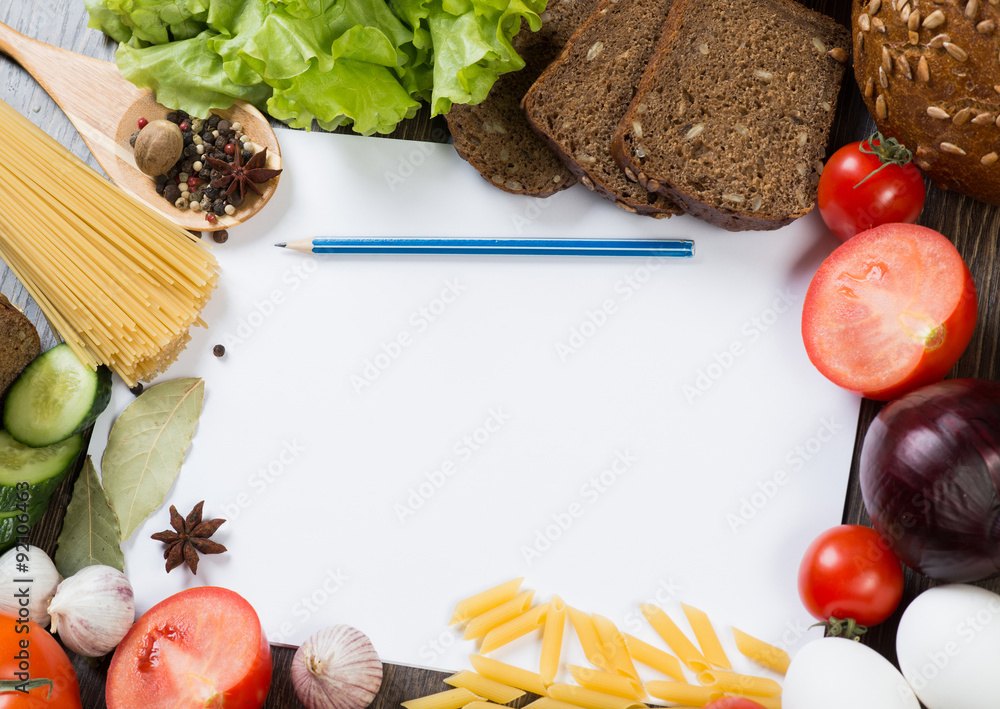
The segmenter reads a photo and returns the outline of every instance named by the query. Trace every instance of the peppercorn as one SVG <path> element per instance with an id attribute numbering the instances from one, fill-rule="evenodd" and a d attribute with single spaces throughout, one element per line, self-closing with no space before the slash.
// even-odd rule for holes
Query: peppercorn
<path id="1" fill-rule="evenodd" d="M 213 239 L 218 243 L 225 243 L 228 239 L 228 231 L 223 229 L 213 233 Z"/>
<path id="2" fill-rule="evenodd" d="M 177 114 L 178 120 L 182 121 L 187 119 L 190 117 L 188 113 L 182 110 L 178 109 Z"/>
<path id="3" fill-rule="evenodd" d="M 229 131 L 231 128 L 231 122 L 225 119 L 221 119 L 218 123 L 216 127 L 220 134 Z"/>
<path id="4" fill-rule="evenodd" d="M 225 213 L 225 203 L 221 200 L 216 200 L 212 206 L 212 210 L 216 215 L 221 216 Z"/>
<path id="5" fill-rule="evenodd" d="M 212 144 L 216 138 L 213 135 L 211 130 L 205 130 L 200 136 L 204 143 L 208 144 Z"/>
<path id="6" fill-rule="evenodd" d="M 142 382 L 138 382 L 136 385 L 130 388 L 130 392 L 137 397 L 143 392 L 144 386 Z"/>
<path id="7" fill-rule="evenodd" d="M 253 157 L 254 153 L 252 150 L 245 150 L 241 152 L 242 162 L 245 164 Z"/>
<path id="8" fill-rule="evenodd" d="M 235 207 L 239 207 L 242 206 L 244 200 L 242 196 L 238 192 L 234 192 L 229 198 L 229 202 Z"/>
<path id="9" fill-rule="evenodd" d="M 224 356 L 226 351 L 225 347 L 221 344 L 214 345 L 213 352 L 214 356 L 220 357 Z"/>
<path id="10" fill-rule="evenodd" d="M 140 117 L 137 122 L 137 125 L 139 130 L 143 129 L 147 124 L 148 126 L 148 121 L 149 120 L 144 117 Z"/>
<path id="11" fill-rule="evenodd" d="M 205 189 L 205 195 L 208 199 L 213 200 L 217 199 L 220 194 L 220 189 L 210 186 Z"/>
<path id="12" fill-rule="evenodd" d="M 205 220 L 210 223 L 215 223 L 217 220 L 217 216 L 213 213 L 210 212 L 205 215 Z"/>
<path id="13" fill-rule="evenodd" d="M 169 112 L 166 117 L 166 120 L 170 121 L 178 124 L 179 120 L 177 112 Z"/>
<path id="14" fill-rule="evenodd" d="M 227 143 L 224 148 L 225 153 L 229 156 L 233 156 L 236 149 L 234 143 Z"/>
<path id="15" fill-rule="evenodd" d="M 180 189 L 176 183 L 168 182 L 165 187 L 163 195 L 169 202 L 175 202 L 180 197 L 181 193 Z"/>
<path id="16" fill-rule="evenodd" d="M 190 157 L 194 156 L 198 154 L 197 146 L 192 143 L 187 145 L 184 149 L 184 155 Z"/>
<path id="17" fill-rule="evenodd" d="M 224 149 L 224 148 L 228 142 L 227 138 L 221 135 L 214 139 L 216 140 L 214 142 L 215 147 L 220 149 Z"/>
<path id="18" fill-rule="evenodd" d="M 136 147 L 135 146 L 135 143 L 139 135 L 139 131 L 136 131 L 130 136 L 129 143 L 132 148 Z"/>
<path id="19" fill-rule="evenodd" d="M 218 115 L 213 114 L 207 119 L 207 123 L 210 128 L 213 129 L 217 126 L 221 119 Z"/>

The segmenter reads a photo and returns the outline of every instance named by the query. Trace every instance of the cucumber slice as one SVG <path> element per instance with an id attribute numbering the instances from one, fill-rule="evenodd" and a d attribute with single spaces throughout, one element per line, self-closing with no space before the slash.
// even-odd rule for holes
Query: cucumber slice
<path id="1" fill-rule="evenodd" d="M 95 372 L 81 362 L 65 343 L 52 348 L 32 361 L 12 386 L 7 396 L 3 414 L 4 427 L 16 441 L 31 447 L 45 447 L 65 440 L 89 427 L 109 403 L 111 392 L 111 371 L 101 365 Z"/>
<path id="2" fill-rule="evenodd" d="M 29 528 L 35 524 L 43 517 L 48 505 L 47 503 L 31 506 L 24 513 L 27 517 L 26 521 L 21 517 L 22 511 L 6 512 L 0 513 L 0 554 L 16 544 L 20 532 L 25 533 L 25 527 Z"/>
<path id="3" fill-rule="evenodd" d="M 18 510 L 18 504 L 45 505 L 58 486 L 73 469 L 83 446 L 83 434 L 77 434 L 62 442 L 43 448 L 32 448 L 18 443 L 5 431 L 0 431 L 0 514 Z"/>

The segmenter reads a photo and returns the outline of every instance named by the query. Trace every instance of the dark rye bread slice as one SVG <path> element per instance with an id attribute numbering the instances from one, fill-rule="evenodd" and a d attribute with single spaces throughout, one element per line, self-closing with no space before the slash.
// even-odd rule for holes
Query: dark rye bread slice
<path id="1" fill-rule="evenodd" d="M 850 40 L 849 32 L 834 21 L 791 0 L 675 0 L 659 46 L 612 141 L 612 153 L 619 164 L 649 190 L 671 197 L 693 215 L 730 231 L 776 229 L 812 210 Z"/>
<path id="2" fill-rule="evenodd" d="M 580 183 L 628 211 L 663 218 L 681 211 L 671 199 L 648 191 L 640 185 L 628 179 L 611 156 L 610 143 L 616 127 L 634 95 L 636 88 L 660 37 L 672 0 L 602 0 L 597 9 L 573 35 L 556 61 L 549 65 L 525 96 L 523 106 L 529 122 L 560 157 Z"/>
<path id="3" fill-rule="evenodd" d="M 5 396 L 8 389 L 31 361 L 41 353 L 40 339 L 37 331 L 28 318 L 4 296 L 0 293 L 0 402 Z"/>
<path id="4" fill-rule="evenodd" d="M 551 0 L 542 14 L 543 25 L 537 32 L 531 32 L 525 23 L 511 44 L 526 63 L 521 70 L 501 75 L 484 101 L 476 105 L 455 104 L 445 117 L 457 152 L 488 180 L 505 191 L 537 197 L 547 197 L 576 183 L 566 167 L 529 126 L 520 105 L 522 98 L 547 65 L 556 58 L 572 34 L 596 6 L 598 0 Z"/>

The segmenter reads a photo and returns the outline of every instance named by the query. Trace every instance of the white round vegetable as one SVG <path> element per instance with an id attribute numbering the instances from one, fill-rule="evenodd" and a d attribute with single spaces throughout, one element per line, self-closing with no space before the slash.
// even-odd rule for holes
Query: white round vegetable
<path id="1" fill-rule="evenodd" d="M 786 675 L 783 687 L 782 709 L 919 709 L 917 698 L 898 670 L 880 654 L 856 641 L 831 637 L 812 641 L 800 650 L 793 658 Z"/>
<path id="2" fill-rule="evenodd" d="M 905 610 L 897 630 L 897 654 L 903 674 L 927 709 L 996 709 L 1000 695 L 1000 596 L 985 589 L 968 585 L 946 585 L 929 589 L 918 596 Z"/>

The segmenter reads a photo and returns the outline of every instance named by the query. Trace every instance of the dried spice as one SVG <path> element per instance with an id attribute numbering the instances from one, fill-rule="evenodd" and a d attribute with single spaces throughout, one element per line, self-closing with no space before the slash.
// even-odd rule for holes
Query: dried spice
<path id="1" fill-rule="evenodd" d="M 245 199 L 248 189 L 259 195 L 262 194 L 257 185 L 264 183 L 278 176 L 283 171 L 265 168 L 267 152 L 267 147 L 255 154 L 244 165 L 241 152 L 237 151 L 233 157 L 233 163 L 229 164 L 211 157 L 207 158 L 208 165 L 223 175 L 211 183 L 211 187 L 218 188 L 227 188 L 225 194 L 230 196 L 238 188 L 241 200 Z"/>
<path id="2" fill-rule="evenodd" d="M 171 525 L 174 529 L 153 534 L 150 538 L 168 544 L 164 554 L 167 573 L 183 563 L 187 564 L 192 573 L 196 574 L 200 554 L 219 554 L 227 551 L 225 546 L 209 539 L 226 520 L 220 519 L 201 520 L 204 501 L 200 501 L 185 518 L 178 513 L 175 506 L 170 507 Z"/>

